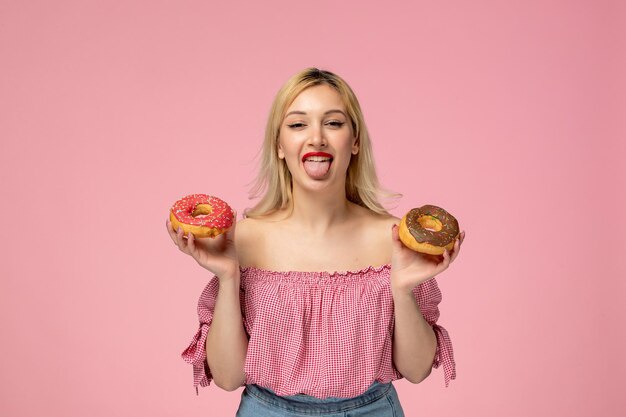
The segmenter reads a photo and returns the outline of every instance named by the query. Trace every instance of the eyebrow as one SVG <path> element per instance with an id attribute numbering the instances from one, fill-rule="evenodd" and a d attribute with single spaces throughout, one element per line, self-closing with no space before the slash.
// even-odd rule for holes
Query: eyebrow
<path id="1" fill-rule="evenodd" d="M 344 111 L 337 109 L 332 109 L 325 112 L 324 115 L 327 115 L 331 113 L 339 113 L 343 114 L 346 118 L 348 117 Z M 290 112 L 285 115 L 285 118 L 290 115 L 293 114 L 297 114 L 306 115 L 307 113 L 303 111 L 299 111 L 295 110 Z"/>

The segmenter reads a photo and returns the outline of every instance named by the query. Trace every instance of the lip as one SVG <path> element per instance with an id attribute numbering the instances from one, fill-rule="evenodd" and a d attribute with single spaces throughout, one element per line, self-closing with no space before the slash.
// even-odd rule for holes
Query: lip
<path id="1" fill-rule="evenodd" d="M 310 153 L 306 153 L 302 158 L 302 162 L 304 162 L 308 157 L 317 156 L 326 157 L 331 159 L 332 161 L 333 157 L 331 154 L 330 154 L 323 152 L 308 152 Z"/>

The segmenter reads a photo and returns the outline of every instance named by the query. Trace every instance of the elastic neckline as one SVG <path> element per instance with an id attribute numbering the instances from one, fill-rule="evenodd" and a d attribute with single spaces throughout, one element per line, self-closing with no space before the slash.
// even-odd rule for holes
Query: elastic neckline
<path id="1" fill-rule="evenodd" d="M 252 275 L 258 278 L 262 277 L 265 279 L 285 281 L 323 282 L 339 282 L 347 280 L 357 279 L 362 276 L 369 273 L 378 273 L 392 269 L 390 264 L 384 264 L 379 266 L 370 266 L 357 270 L 335 271 L 276 271 L 252 266 L 241 268 L 240 269 L 242 275 Z"/>
<path id="2" fill-rule="evenodd" d="M 266 273 L 291 275 L 295 274 L 332 275 L 347 275 L 362 274 L 371 271 L 378 272 L 384 269 L 391 267 L 391 264 L 385 264 L 378 266 L 368 266 L 358 270 L 334 271 L 294 271 L 296 270 L 281 271 L 271 270 L 252 266 L 244 267 L 239 267 L 242 272 L 252 271 L 252 270 L 261 272 Z"/>

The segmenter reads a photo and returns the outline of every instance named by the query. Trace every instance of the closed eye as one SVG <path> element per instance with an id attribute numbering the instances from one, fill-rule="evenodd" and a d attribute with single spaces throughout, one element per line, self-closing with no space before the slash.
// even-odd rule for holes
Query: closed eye
<path id="1" fill-rule="evenodd" d="M 327 124 L 338 128 L 344 125 L 345 123 L 346 122 L 334 121 L 330 121 L 332 122 L 328 122 Z"/>

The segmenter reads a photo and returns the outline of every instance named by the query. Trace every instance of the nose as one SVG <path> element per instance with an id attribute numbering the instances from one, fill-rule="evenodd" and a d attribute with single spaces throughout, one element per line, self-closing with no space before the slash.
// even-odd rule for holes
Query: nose
<path id="1" fill-rule="evenodd" d="M 309 144 L 316 148 L 326 147 L 327 143 L 324 132 L 321 126 L 315 126 L 310 130 L 311 134 L 309 138 Z"/>

